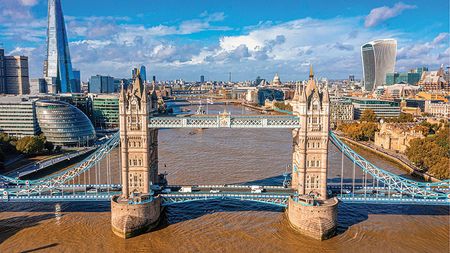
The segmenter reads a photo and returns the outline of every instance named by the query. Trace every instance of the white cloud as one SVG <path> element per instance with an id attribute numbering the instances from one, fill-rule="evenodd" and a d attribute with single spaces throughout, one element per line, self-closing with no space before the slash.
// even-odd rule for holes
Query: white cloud
<path id="1" fill-rule="evenodd" d="M 35 6 L 38 2 L 38 0 L 20 0 L 20 3 L 25 6 Z"/>
<path id="2" fill-rule="evenodd" d="M 397 3 L 392 7 L 385 6 L 377 8 L 371 10 L 369 14 L 365 19 L 365 27 L 373 27 L 379 24 L 384 21 L 397 16 L 401 14 L 404 10 L 413 9 L 417 7 L 413 5 L 408 5 L 401 2 L 400 2 L 398 3 Z"/>

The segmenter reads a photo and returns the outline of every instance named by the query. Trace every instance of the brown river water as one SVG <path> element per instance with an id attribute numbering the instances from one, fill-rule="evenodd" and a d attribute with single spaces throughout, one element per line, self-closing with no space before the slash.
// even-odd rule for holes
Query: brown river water
<path id="1" fill-rule="evenodd" d="M 183 203 L 167 207 L 160 226 L 153 231 L 137 237 L 125 240 L 117 237 L 110 230 L 110 207 L 108 202 L 0 204 L 0 252 L 282 252 L 449 252 L 450 215 L 448 207 L 395 205 L 340 204 L 338 235 L 326 241 L 316 241 L 295 232 L 290 228 L 282 208 L 257 203 L 229 200 Z M 169 184 L 217 184 L 251 182 L 269 185 L 283 183 L 282 174 L 291 160 L 292 139 L 290 130 L 264 129 L 208 129 L 204 130 L 164 129 L 159 131 L 159 172 L 167 171 Z M 339 180 L 341 173 L 342 154 L 330 143 L 329 168 L 329 180 Z M 396 165 L 362 150 L 355 150 L 378 166 L 399 174 L 405 174 Z M 116 149 L 110 156 L 113 183 L 118 181 L 118 154 Z M 352 176 L 353 163 L 344 158 L 344 179 Z M 232 114 L 255 113 L 241 107 L 226 106 Z M 80 177 L 79 182 L 95 182 L 95 170 Z M 223 110 L 225 106 L 208 105 L 209 113 L 213 114 Z M 98 168 L 101 172 L 100 182 L 105 183 L 105 161 Z M 356 176 L 361 179 L 362 173 L 357 169 Z M 190 107 L 194 112 L 196 107 Z"/>

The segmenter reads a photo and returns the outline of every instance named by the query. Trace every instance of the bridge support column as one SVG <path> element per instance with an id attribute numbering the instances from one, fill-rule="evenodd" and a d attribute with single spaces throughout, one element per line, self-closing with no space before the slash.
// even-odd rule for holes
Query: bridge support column
<path id="1" fill-rule="evenodd" d="M 114 196 L 111 201 L 111 219 L 112 231 L 118 236 L 126 239 L 127 238 L 133 237 L 141 234 L 147 232 L 158 225 L 161 211 L 161 198 L 157 198 L 135 203 L 126 199 L 122 200 L 119 196 Z"/>
<path id="2" fill-rule="evenodd" d="M 338 199 L 336 198 L 331 198 L 324 201 L 312 201 L 308 203 L 308 201 L 298 200 L 298 198 L 292 197 L 289 200 L 286 212 L 289 221 L 292 227 L 297 231 L 305 235 L 318 240 L 324 240 L 332 237 L 335 233 L 337 227 Z"/>

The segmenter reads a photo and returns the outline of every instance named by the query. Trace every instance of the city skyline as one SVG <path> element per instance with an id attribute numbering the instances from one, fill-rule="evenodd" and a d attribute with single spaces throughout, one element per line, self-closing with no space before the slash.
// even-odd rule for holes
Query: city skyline
<path id="1" fill-rule="evenodd" d="M 372 39 L 395 38 L 398 42 L 396 71 L 404 71 L 424 65 L 432 69 L 448 62 L 449 55 L 448 12 L 435 12 L 436 5 L 448 10 L 448 1 L 437 1 L 433 6 L 424 1 L 378 1 L 374 3 L 338 1 L 330 3 L 314 3 L 310 1 L 287 1 L 279 5 L 250 2 L 240 3 L 231 1 L 220 5 L 203 1 L 195 1 L 189 6 L 181 5 L 179 1 L 156 1 L 141 3 L 130 1 L 123 3 L 117 1 L 112 5 L 103 1 L 89 2 L 90 9 L 85 7 L 84 1 L 62 1 L 67 26 L 68 38 L 73 64 L 81 70 L 82 80 L 86 81 L 91 75 L 101 74 L 128 78 L 131 68 L 141 64 L 147 66 L 148 75 L 156 75 L 159 81 L 177 79 L 196 80 L 203 74 L 206 80 L 228 80 L 228 73 L 232 72 L 234 80 L 252 80 L 259 76 L 270 80 L 276 72 L 285 81 L 301 79 L 308 72 L 310 63 L 315 64 L 318 77 L 345 78 L 352 74 L 361 79 L 362 73 L 360 46 Z M 47 0 L 6 0 L 1 3 L 0 29 L 6 53 L 28 55 L 30 60 L 30 77 L 42 77 L 42 65 L 46 52 Z M 16 16 L 20 21 L 9 19 Z M 248 10 L 252 10 L 252 15 L 247 14 Z"/>

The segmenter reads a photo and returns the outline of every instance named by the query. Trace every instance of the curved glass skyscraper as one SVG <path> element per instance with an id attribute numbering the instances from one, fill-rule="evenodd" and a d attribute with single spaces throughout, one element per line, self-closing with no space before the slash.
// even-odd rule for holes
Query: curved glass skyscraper
<path id="1" fill-rule="evenodd" d="M 47 82 L 49 93 L 64 93 L 79 92 L 76 86 L 76 82 L 72 71 L 72 67 L 65 24 L 61 4 L 61 0 L 48 0 L 48 18 L 47 41 L 47 58 L 44 64 L 44 75 Z"/>
<path id="2" fill-rule="evenodd" d="M 90 120 L 82 111 L 68 103 L 61 101 L 44 100 L 36 102 L 36 112 L 39 125 L 47 140 L 57 145 L 65 146 L 88 145 L 94 141 L 96 137 L 94 128 Z"/>
<path id="3" fill-rule="evenodd" d="M 366 91 L 373 91 L 376 87 L 384 84 L 386 79 L 386 74 L 394 72 L 395 65 L 396 59 L 397 45 L 397 41 L 394 39 L 382 39 L 378 40 L 375 40 L 362 45 L 361 50 L 363 70 L 363 74 L 364 86 Z"/>

